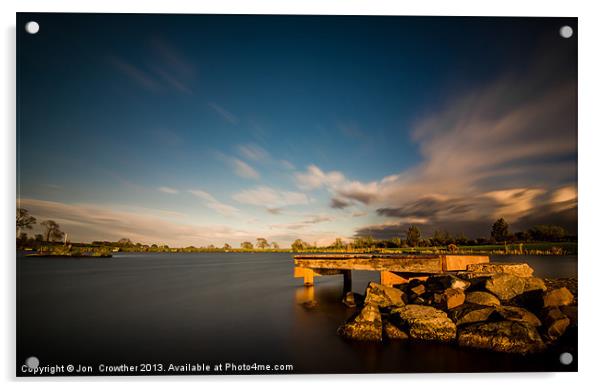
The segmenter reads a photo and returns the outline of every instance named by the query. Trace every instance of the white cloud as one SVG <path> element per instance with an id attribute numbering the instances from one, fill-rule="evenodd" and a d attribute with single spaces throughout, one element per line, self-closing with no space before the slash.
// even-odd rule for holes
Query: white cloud
<path id="1" fill-rule="evenodd" d="M 163 186 L 158 188 L 158 191 L 169 194 L 178 194 L 179 192 L 178 190 L 170 187 Z"/>
<path id="2" fill-rule="evenodd" d="M 241 160 L 234 158 L 233 157 L 232 162 L 235 173 L 239 176 L 244 178 L 257 179 L 260 177 L 259 173 L 248 164 Z"/>
<path id="3" fill-rule="evenodd" d="M 296 173 L 295 177 L 297 184 L 301 189 L 310 190 L 316 189 L 324 186 L 329 187 L 334 187 L 341 184 L 346 180 L 342 173 L 337 171 L 325 172 L 315 165 L 311 165 L 307 167 L 307 171 L 303 173 Z"/>
<path id="4" fill-rule="evenodd" d="M 205 201 L 205 205 L 209 208 L 225 216 L 233 216 L 237 214 L 240 210 L 233 206 L 223 203 L 219 201 L 212 195 L 205 191 L 197 189 L 198 190 L 189 190 L 190 193 L 199 198 Z"/>
<path id="5" fill-rule="evenodd" d="M 265 186 L 259 186 L 254 188 L 245 190 L 233 195 L 233 199 L 241 203 L 270 208 L 276 208 L 293 205 L 304 205 L 309 203 L 309 199 L 306 194 L 298 192 L 286 191 L 281 191 Z"/>

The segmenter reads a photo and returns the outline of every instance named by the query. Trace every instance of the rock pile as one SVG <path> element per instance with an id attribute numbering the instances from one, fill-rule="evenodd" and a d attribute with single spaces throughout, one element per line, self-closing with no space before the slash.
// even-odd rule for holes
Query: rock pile
<path id="1" fill-rule="evenodd" d="M 344 337 L 355 340 L 372 341 L 411 339 L 450 343 L 455 342 L 461 346 L 486 349 L 494 351 L 525 354 L 542 351 L 564 334 L 569 327 L 577 326 L 576 286 L 575 279 L 564 279 L 566 283 L 533 277 L 533 270 L 527 263 L 487 263 L 468 266 L 466 271 L 429 276 L 425 281 L 415 280 L 391 288 L 371 281 L 366 290 L 364 304 L 355 315 L 339 328 L 338 333 Z M 569 289 L 562 284 L 570 285 Z"/>

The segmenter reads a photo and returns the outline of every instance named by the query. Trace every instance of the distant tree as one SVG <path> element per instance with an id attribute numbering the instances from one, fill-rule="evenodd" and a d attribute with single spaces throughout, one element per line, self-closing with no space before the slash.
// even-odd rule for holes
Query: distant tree
<path id="1" fill-rule="evenodd" d="M 465 245 L 467 244 L 469 240 L 467 236 L 463 233 L 461 233 L 457 235 L 454 240 L 456 245 Z"/>
<path id="2" fill-rule="evenodd" d="M 271 245 L 272 249 L 280 249 L 280 247 L 278 243 L 276 242 L 272 242 Z"/>
<path id="3" fill-rule="evenodd" d="M 308 248 L 309 246 L 309 244 L 300 239 L 296 239 L 291 245 L 291 249 L 296 252 L 302 251 Z"/>
<path id="4" fill-rule="evenodd" d="M 447 231 L 443 230 L 435 230 L 431 239 L 432 243 L 437 246 L 447 245 L 451 243 L 452 239 L 450 235 Z"/>
<path id="5" fill-rule="evenodd" d="M 29 214 L 28 210 L 21 208 L 17 208 L 16 213 L 16 222 L 17 234 L 19 234 L 21 230 L 26 229 L 31 230 L 36 223 L 36 218 L 30 215 Z"/>
<path id="6" fill-rule="evenodd" d="M 336 238 L 334 242 L 331 246 L 335 249 L 342 249 L 346 246 L 341 238 Z"/>
<path id="7" fill-rule="evenodd" d="M 19 235 L 18 239 L 21 243 L 25 243 L 28 239 L 28 236 L 26 232 L 21 232 Z"/>
<path id="8" fill-rule="evenodd" d="M 252 250 L 253 248 L 253 244 L 251 242 L 245 241 L 246 242 L 242 242 L 240 246 L 241 246 L 242 249 L 247 250 Z"/>
<path id="9" fill-rule="evenodd" d="M 406 240 L 409 246 L 415 247 L 419 242 L 420 240 L 421 234 L 420 230 L 417 226 L 413 225 L 408 228 L 408 230 L 406 234 Z"/>
<path id="10" fill-rule="evenodd" d="M 35 241 L 40 242 L 41 242 L 45 239 L 44 238 L 42 234 L 36 234 L 35 237 Z"/>
<path id="11" fill-rule="evenodd" d="M 257 242 L 256 246 L 261 249 L 264 249 L 269 248 L 270 245 L 269 245 L 268 241 L 264 238 L 257 238 L 256 241 Z"/>
<path id="12" fill-rule="evenodd" d="M 528 234 L 536 241 L 560 241 L 564 239 L 567 235 L 567 231 L 562 227 L 555 225 L 536 225 L 528 230 Z"/>
<path id="13" fill-rule="evenodd" d="M 491 237 L 493 241 L 499 242 L 507 240 L 509 236 L 509 227 L 508 223 L 503 218 L 499 218 L 492 226 L 491 233 Z"/>
<path id="14" fill-rule="evenodd" d="M 395 248 L 400 248 L 402 245 L 402 239 L 399 237 L 393 237 L 391 240 Z"/>
<path id="15" fill-rule="evenodd" d="M 227 243 L 225 243 L 223 247 L 224 250 L 230 250 L 232 249 L 230 245 Z"/>
<path id="16" fill-rule="evenodd" d="M 52 220 L 44 220 L 40 225 L 44 227 L 45 231 L 45 240 L 47 242 L 60 240 L 64 237 L 64 232 L 60 230 L 59 224 Z"/>
<path id="17" fill-rule="evenodd" d="M 122 239 L 118 240 L 117 244 L 122 247 L 129 247 L 133 245 L 132 241 L 130 239 L 126 238 L 120 238 Z"/>

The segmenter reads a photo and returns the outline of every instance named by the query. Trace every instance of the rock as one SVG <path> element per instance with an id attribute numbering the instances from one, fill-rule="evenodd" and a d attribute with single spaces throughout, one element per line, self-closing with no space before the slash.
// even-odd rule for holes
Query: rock
<path id="1" fill-rule="evenodd" d="M 574 298 L 575 304 L 577 303 L 578 295 L 578 278 L 545 278 L 544 281 L 546 285 L 548 290 L 551 290 L 563 287 L 565 287 L 573 294 Z"/>
<path id="2" fill-rule="evenodd" d="M 573 294 L 565 287 L 559 288 L 547 291 L 543 296 L 543 307 L 562 306 L 569 305 L 573 302 L 574 298 Z"/>
<path id="3" fill-rule="evenodd" d="M 355 298 L 355 296 L 353 292 L 347 292 L 345 295 L 344 299 L 342 301 L 346 306 L 351 308 L 356 307 Z"/>
<path id="4" fill-rule="evenodd" d="M 407 339 L 410 337 L 405 332 L 401 330 L 390 322 L 386 320 L 384 321 L 383 322 L 383 327 L 384 333 L 388 339 L 393 340 L 400 340 Z"/>
<path id="5" fill-rule="evenodd" d="M 458 288 L 448 288 L 441 293 L 435 293 L 433 297 L 434 303 L 439 307 L 445 310 L 448 310 L 459 306 L 463 304 L 465 300 L 465 295 L 462 289 Z"/>
<path id="6" fill-rule="evenodd" d="M 505 320 L 526 323 L 534 327 L 538 327 L 542 325 L 538 317 L 534 314 L 525 309 L 520 307 L 510 306 L 503 306 L 496 308 L 496 314 L 503 318 Z"/>
<path id="7" fill-rule="evenodd" d="M 571 306 L 560 306 L 559 309 L 569 318 L 571 327 L 576 327 L 578 324 L 578 313 L 577 306 L 573 305 L 569 305 Z"/>
<path id="8" fill-rule="evenodd" d="M 524 292 L 527 292 L 540 290 L 545 292 L 547 289 L 546 285 L 543 279 L 538 278 L 534 277 L 527 277 L 529 278 L 525 278 L 525 285 Z"/>
<path id="9" fill-rule="evenodd" d="M 470 303 L 475 304 L 486 306 L 497 306 L 501 305 L 499 299 L 494 295 L 490 293 L 481 291 L 474 291 L 472 292 L 468 292 L 465 299 L 466 303 Z"/>
<path id="10" fill-rule="evenodd" d="M 317 301 L 313 300 L 308 300 L 310 301 L 303 302 L 302 305 L 307 309 L 312 309 L 318 306 L 319 305 Z"/>
<path id="11" fill-rule="evenodd" d="M 423 340 L 442 341 L 451 341 L 455 339 L 456 331 L 456 326 L 447 315 L 445 312 L 429 306 L 415 305 L 407 305 L 403 307 L 396 308 L 391 311 L 391 316 L 398 316 L 399 322 L 403 328 L 408 330 L 410 338 Z"/>
<path id="12" fill-rule="evenodd" d="M 544 325 L 544 334 L 548 340 L 552 341 L 563 335 L 569 326 L 571 321 L 558 307 L 553 307 L 542 310 L 542 317 Z"/>
<path id="13" fill-rule="evenodd" d="M 459 346 L 486 349 L 501 352 L 527 354 L 541 351 L 546 347 L 535 327 L 524 322 L 506 321 L 499 322 L 479 323 L 465 326 L 459 330 L 458 339 Z"/>
<path id="14" fill-rule="evenodd" d="M 526 283 L 524 278 L 509 274 L 499 273 L 491 276 L 486 279 L 484 286 L 486 290 L 492 293 L 502 300 L 509 300 L 523 293 Z"/>
<path id="15" fill-rule="evenodd" d="M 409 289 L 411 292 L 417 296 L 419 296 L 425 293 L 426 291 L 426 287 L 422 284 L 420 284 L 416 286 Z"/>
<path id="16" fill-rule="evenodd" d="M 531 311 L 536 313 L 540 311 L 543 306 L 543 298 L 544 290 L 530 290 L 532 291 L 527 291 L 511 299 L 509 302 L 512 306 L 516 306 L 523 307 Z"/>
<path id="17" fill-rule="evenodd" d="M 457 276 L 450 274 L 440 274 L 431 276 L 426 280 L 426 289 L 434 291 L 440 291 L 445 290 L 451 288 L 464 290 L 470 286 L 470 282 L 457 277 Z"/>
<path id="18" fill-rule="evenodd" d="M 466 270 L 469 272 L 489 274 L 500 274 L 498 273 L 508 274 L 520 277 L 531 277 L 534 270 L 526 263 L 498 263 L 490 262 L 491 263 L 468 264 Z"/>
<path id="19" fill-rule="evenodd" d="M 401 306 L 405 304 L 403 299 L 404 293 L 399 289 L 382 285 L 374 282 L 370 282 L 366 290 L 366 295 L 364 303 L 367 305 L 375 305 L 379 307 L 384 307 Z"/>
<path id="20" fill-rule="evenodd" d="M 471 323 L 487 321 L 491 315 L 495 310 L 495 308 L 491 306 L 486 306 L 475 304 L 466 303 L 462 305 L 455 308 L 450 311 L 449 316 L 456 325 L 458 326 Z"/>
<path id="21" fill-rule="evenodd" d="M 357 316 L 354 317 L 338 328 L 337 333 L 342 336 L 349 339 L 363 341 L 382 341 L 382 321 L 378 306 L 371 304 L 364 306 Z"/>

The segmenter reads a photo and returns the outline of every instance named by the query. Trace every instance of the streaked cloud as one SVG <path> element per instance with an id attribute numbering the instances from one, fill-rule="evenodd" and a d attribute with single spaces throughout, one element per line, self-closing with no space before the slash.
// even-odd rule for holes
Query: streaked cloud
<path id="1" fill-rule="evenodd" d="M 245 190 L 235 194 L 231 197 L 239 203 L 269 208 L 274 209 L 294 205 L 304 205 L 309 204 L 310 200 L 306 194 L 298 192 L 277 190 L 273 188 L 265 186 L 259 186 L 254 188 Z"/>
<path id="2" fill-rule="evenodd" d="M 214 102 L 208 102 L 207 105 L 225 121 L 229 123 L 234 125 L 238 124 L 239 120 L 237 116 L 232 113 L 224 108 L 224 107 Z"/>
<path id="3" fill-rule="evenodd" d="M 200 199 L 202 199 L 207 207 L 225 216 L 233 216 L 238 214 L 240 210 L 235 207 L 225 203 L 218 201 L 214 196 L 207 192 L 199 189 L 195 190 L 189 190 L 190 193 Z"/>
<path id="4" fill-rule="evenodd" d="M 169 187 L 163 186 L 158 188 L 158 191 L 169 194 L 178 194 L 179 192 L 179 190 Z"/>
<path id="5" fill-rule="evenodd" d="M 85 204 L 71 204 L 33 199 L 20 199 L 20 205 L 25 208 L 40 221 L 47 219 L 52 219 L 58 222 L 63 230 L 68 233 L 71 240 L 89 242 L 93 240 L 117 240 L 124 237 L 130 238 L 133 242 L 165 244 L 172 246 L 205 245 L 226 242 L 236 243 L 240 241 L 255 238 L 256 233 L 221 225 L 214 225 L 208 226 L 191 224 L 183 221 L 185 215 L 161 210 L 141 209 L 122 210 L 122 206 L 105 206 Z M 38 231 L 39 227 L 35 228 L 34 232 Z"/>
<path id="6" fill-rule="evenodd" d="M 260 179 L 260 174 L 253 168 L 245 162 L 236 158 L 230 159 L 233 166 L 234 171 L 237 175 L 243 178 L 256 179 Z"/>
<path id="7" fill-rule="evenodd" d="M 133 60 L 126 59 L 122 56 L 112 55 L 107 58 L 109 64 L 119 71 L 129 79 L 139 86 L 151 92 L 166 91 L 175 91 L 187 94 L 192 94 L 191 84 L 196 80 L 196 68 L 181 55 L 177 51 L 172 45 L 161 39 L 155 38 L 147 45 L 147 49 L 142 62 L 137 57 L 135 65 Z"/>
<path id="8" fill-rule="evenodd" d="M 259 146 L 255 144 L 247 144 L 243 145 L 238 145 L 238 149 L 242 156 L 250 160 L 255 161 L 265 161 L 270 159 L 270 154 L 266 150 Z"/>

